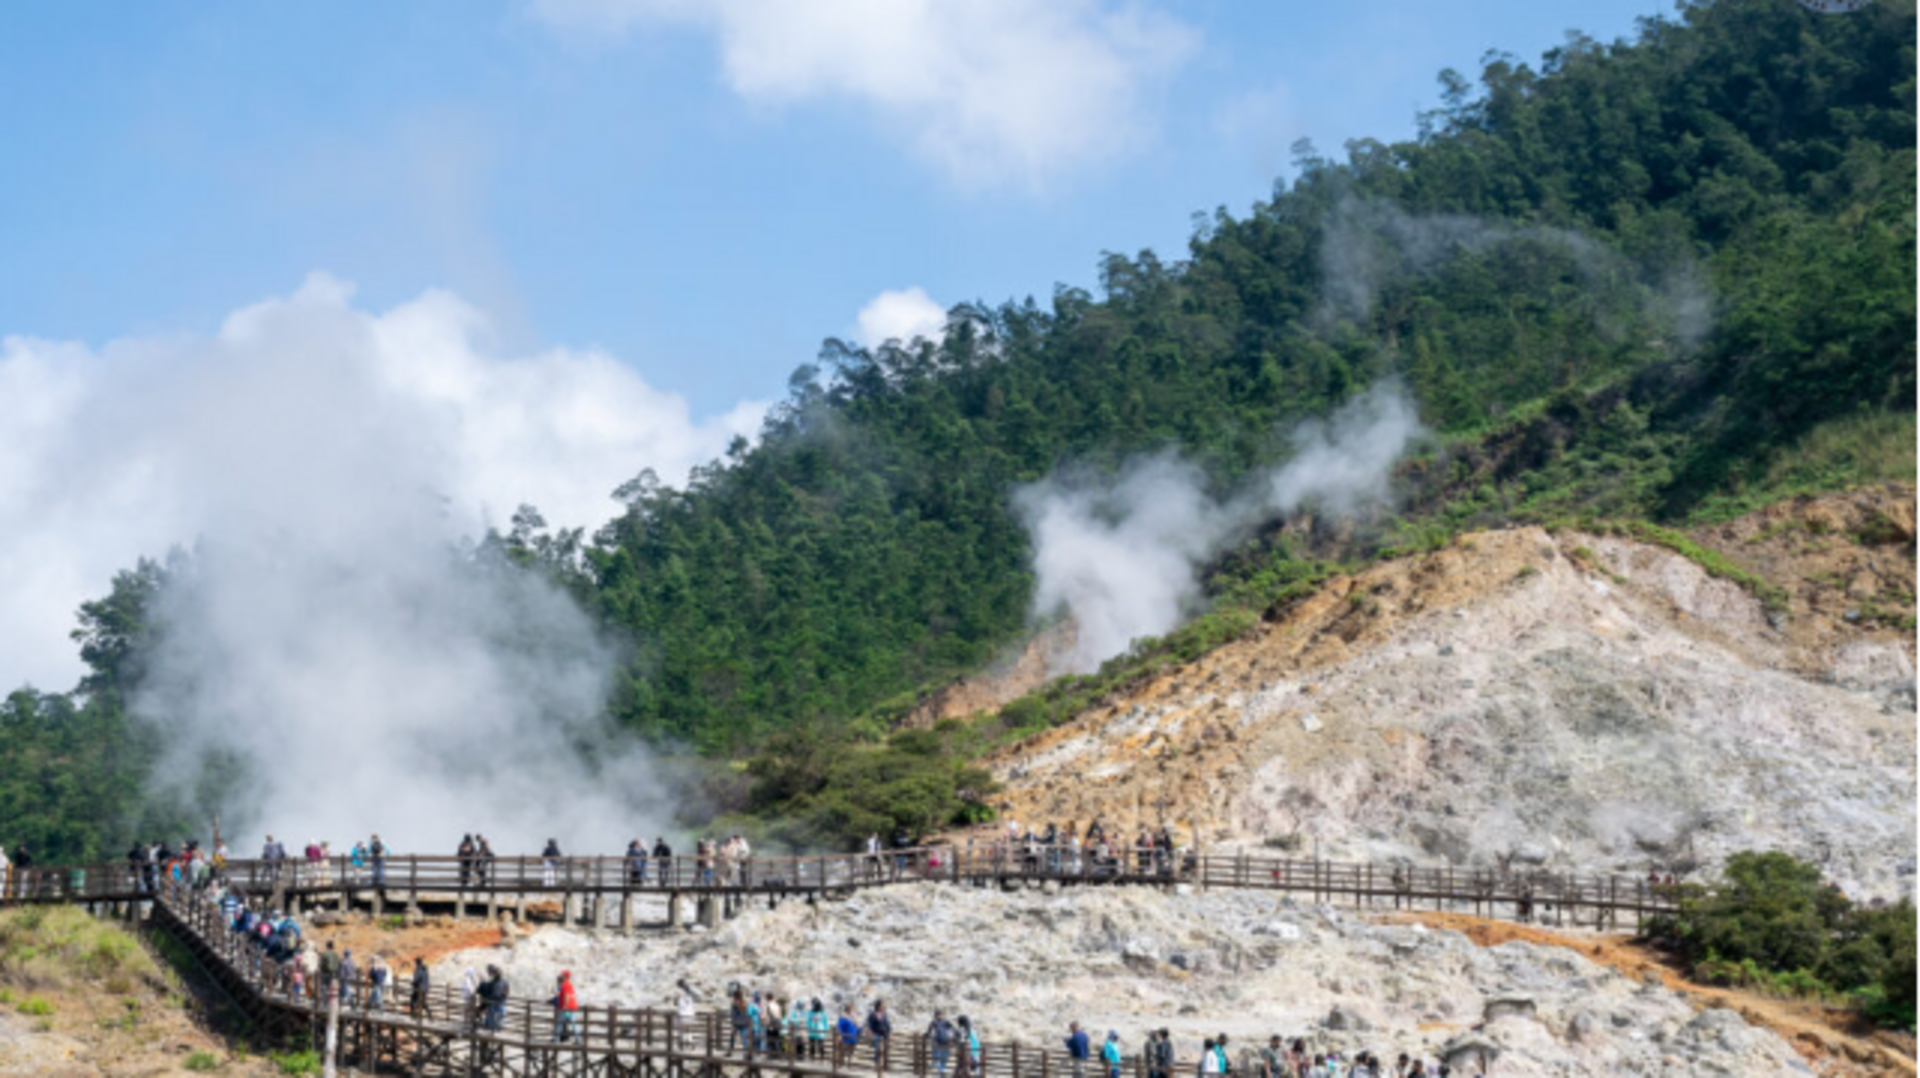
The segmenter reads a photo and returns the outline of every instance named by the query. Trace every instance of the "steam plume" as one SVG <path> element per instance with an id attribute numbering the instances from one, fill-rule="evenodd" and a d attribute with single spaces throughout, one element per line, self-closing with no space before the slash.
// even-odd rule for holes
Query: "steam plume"
<path id="1" fill-rule="evenodd" d="M 1382 289 L 1395 281 L 1435 270 L 1450 258 L 1507 244 L 1529 244 L 1565 255 L 1583 285 L 1584 298 L 1597 330 L 1610 339 L 1619 339 L 1633 332 L 1652 332 L 1690 350 L 1702 342 L 1712 328 L 1712 301 L 1696 264 L 1682 252 L 1670 266 L 1654 267 L 1637 265 L 1622 254 L 1576 231 L 1539 225 L 1514 225 L 1461 214 L 1414 215 L 1389 202 L 1347 197 L 1335 207 L 1322 234 L 1319 255 L 1322 303 L 1317 319 L 1323 326 L 1338 319 L 1361 319 L 1371 311 Z"/>
<path id="2" fill-rule="evenodd" d="M 526 359 L 489 356 L 478 312 L 439 292 L 374 316 L 353 308 L 347 285 L 317 276 L 295 294 L 234 313 L 213 337 L 122 342 L 101 351 L 12 339 L 0 353 L 0 383 L 21 386 L 31 426 L 14 429 L 22 453 L 0 483 L 0 520 L 85 591 L 6 611 L 0 631 L 61 639 L 80 598 L 99 594 L 112 571 L 179 542 L 194 545 L 156 601 L 158 639 L 130 705 L 138 718 L 164 727 L 171 750 L 156 780 L 163 786 L 195 786 L 209 757 L 239 763 L 248 783 L 223 820 L 228 833 L 252 844 L 268 829 L 295 846 L 313 837 L 343 845 L 377 830 L 396 849 L 447 852 L 465 831 L 483 830 L 503 853 L 529 851 L 551 836 L 569 850 L 615 850 L 670 818 L 648 760 L 607 728 L 603 703 L 618 658 L 567 596 L 539 576 L 475 554 L 470 541 L 520 500 L 539 500 L 563 523 L 590 525 L 612 511 L 606 492 L 647 464 L 672 477 L 758 425 L 756 407 L 704 425 L 609 356 L 555 351 Z"/>
<path id="3" fill-rule="evenodd" d="M 1035 615 L 1069 614 L 1077 626 L 1076 646 L 1065 662 L 1072 671 L 1089 671 L 1142 637 L 1164 634 L 1197 611 L 1202 596 L 1198 568 L 1263 521 L 1310 506 L 1338 516 L 1388 502 L 1391 467 L 1423 432 L 1412 400 L 1397 382 L 1384 382 L 1343 405 L 1328 418 L 1301 423 L 1289 435 L 1294 450 L 1286 464 L 1266 472 L 1239 494 L 1222 500 L 1209 495 L 1200 469 L 1168 453 L 1137 460 L 1107 479 L 1058 475 L 1016 491 L 1015 505 L 1034 542 Z"/>

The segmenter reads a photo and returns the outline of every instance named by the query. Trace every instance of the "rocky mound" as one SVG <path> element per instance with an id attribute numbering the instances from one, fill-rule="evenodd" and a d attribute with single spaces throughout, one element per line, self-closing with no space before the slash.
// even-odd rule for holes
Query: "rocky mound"
<path id="1" fill-rule="evenodd" d="M 1787 1043 L 1726 1010 L 1697 1011 L 1661 984 L 1633 981 L 1562 948 L 1515 942 L 1483 949 L 1455 932 L 1367 922 L 1339 912 L 1248 893 L 1173 894 L 1155 890 L 1103 888 L 1015 892 L 923 885 L 861 894 L 844 902 L 755 909 L 710 934 L 667 933 L 629 942 L 547 927 L 505 950 L 457 957 L 442 963 L 443 981 L 469 964 L 500 961 L 518 993 L 539 995 L 562 968 L 571 970 L 586 1003 L 661 1006 L 669 986 L 685 975 L 713 1001 L 733 982 L 784 996 L 818 997 L 831 1008 L 885 998 L 901 1032 L 921 1030 L 936 1007 L 970 1016 L 987 1040 L 1054 1047 L 1071 1019 L 1094 1031 L 1118 1030 L 1131 1051 L 1148 1028 L 1170 1027 L 1181 1059 L 1196 1059 L 1200 1038 L 1225 1032 L 1245 1051 L 1274 1034 L 1304 1037 L 1318 1049 L 1470 1060 L 1483 1051 L 1502 1076 L 1581 1074 L 1808 1074 Z"/>
<path id="2" fill-rule="evenodd" d="M 1761 578 L 1771 601 L 1667 548 L 1628 538 L 1518 529 L 1465 536 L 1447 548 L 1336 579 L 1243 639 L 997 755 L 989 762 L 1007 785 L 1005 810 L 1022 823 L 1103 820 L 1129 834 L 1136 824 L 1175 823 L 1206 844 L 1285 843 L 1333 857 L 1413 859 L 1627 872 L 1689 870 L 1744 848 L 1781 848 L 1820 862 L 1849 891 L 1870 895 L 1912 894 L 1914 874 L 1913 493 L 1892 487 L 1788 504 L 1694 537 Z"/>

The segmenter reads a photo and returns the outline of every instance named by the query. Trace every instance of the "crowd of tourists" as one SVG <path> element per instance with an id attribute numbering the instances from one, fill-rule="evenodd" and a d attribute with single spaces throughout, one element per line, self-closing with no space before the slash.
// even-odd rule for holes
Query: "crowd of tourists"
<path id="1" fill-rule="evenodd" d="M 1191 868 L 1192 852 L 1177 845 L 1171 829 L 1163 826 L 1155 831 L 1142 824 L 1131 841 L 1116 829 L 1110 831 L 1103 821 L 1095 819 L 1082 832 L 1074 821 L 1063 826 L 1050 822 L 1039 832 L 1022 828 L 1016 819 L 1007 821 L 1003 840 L 995 846 L 999 857 L 1017 856 L 1026 872 L 1073 876 L 1112 876 L 1124 874 L 1171 876 L 1180 868 Z"/>
<path id="2" fill-rule="evenodd" d="M 267 981 L 297 999 L 386 1012 L 404 986 L 406 1013 L 418 1019 L 456 1021 L 470 1030 L 502 1031 L 512 990 L 497 964 L 462 973 L 456 1013 L 435 1015 L 431 972 L 421 956 L 409 962 L 403 984 L 387 954 L 364 954 L 307 940 L 296 919 L 284 910 L 258 907 L 220 878 L 230 854 L 224 842 L 136 843 L 125 857 L 140 890 L 153 893 L 165 880 L 199 889 L 216 887 L 221 920 L 243 943 L 243 955 Z M 817 1061 L 839 1068 L 870 1065 L 878 1072 L 900 1068 L 897 1050 L 925 1060 L 937 1078 L 976 1078 L 985 1062 L 979 1030 L 968 1016 L 935 1011 L 925 1027 L 902 1034 L 883 1000 L 866 1006 L 732 985 L 714 1019 L 725 1041 L 712 1050 Z M 1134 1067 L 1155 1078 L 1430 1078 L 1451 1073 L 1445 1065 L 1399 1055 L 1391 1064 L 1371 1053 L 1273 1036 L 1265 1046 L 1236 1056 L 1227 1034 L 1204 1039 L 1180 1056 L 1167 1029 L 1152 1030 L 1131 1046 L 1115 1030 L 1098 1039 L 1074 1023 L 1062 1041 L 1068 1078 L 1118 1078 Z M 1072 823 L 1032 830 L 1010 823 L 990 841 L 991 857 L 1019 860 L 1024 871 L 1065 875 L 1174 874 L 1187 854 L 1175 845 L 1171 831 L 1141 829 L 1129 843 L 1097 821 L 1082 830 Z M 352 882 L 383 883 L 390 850 L 376 833 L 336 860 L 329 842 L 309 841 L 297 857 L 268 835 L 259 858 L 299 881 L 329 885 L 337 868 Z M 746 837 L 699 840 L 691 857 L 692 881 L 709 885 L 737 882 L 753 853 Z M 650 844 L 636 837 L 622 855 L 630 883 L 679 881 L 674 852 L 663 836 Z M 863 846 L 877 871 L 937 868 L 940 853 L 920 850 L 912 835 L 900 830 L 885 845 L 876 833 Z M 579 1035 L 580 996 L 570 973 L 562 971 L 547 996 L 553 1041 L 567 1042 Z M 464 835 L 456 850 L 461 884 L 485 886 L 494 876 L 496 856 L 484 834 Z M 673 1000 L 683 1050 L 699 1049 L 701 995 L 683 980 Z M 22 843 L 0 853 L 0 895 L 15 881 L 30 877 L 35 859 Z M 568 863 L 557 841 L 549 839 L 539 856 L 545 885 L 563 882 Z M 1648 886 L 1669 883 L 1650 876 Z"/>
<path id="3" fill-rule="evenodd" d="M 369 839 L 355 841 L 344 859 L 337 859 L 329 841 L 309 839 L 298 857 L 291 856 L 285 844 L 268 833 L 263 844 L 260 859 L 271 870 L 285 873 L 291 883 L 327 886 L 334 882 L 335 864 L 339 864 L 346 883 L 384 886 L 389 849 L 376 832 Z"/>

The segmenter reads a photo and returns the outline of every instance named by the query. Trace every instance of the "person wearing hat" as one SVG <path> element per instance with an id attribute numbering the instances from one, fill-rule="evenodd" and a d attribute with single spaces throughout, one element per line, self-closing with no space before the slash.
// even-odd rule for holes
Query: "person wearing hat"
<path id="1" fill-rule="evenodd" d="M 558 977 L 555 994 L 549 1001 L 555 1010 L 555 1023 L 554 1042 L 559 1043 L 569 1042 L 572 1038 L 579 1005 L 570 972 L 563 970 Z"/>
<path id="2" fill-rule="evenodd" d="M 491 1032 L 501 1031 L 510 991 L 508 983 L 497 965 L 489 964 L 486 968 L 487 977 L 480 985 L 477 991 L 477 998 L 484 1009 L 483 1028 Z"/>
<path id="3" fill-rule="evenodd" d="M 1119 1035 L 1117 1031 L 1110 1030 L 1101 1050 L 1101 1057 L 1106 1067 L 1107 1078 L 1120 1078 L 1122 1057 Z"/>

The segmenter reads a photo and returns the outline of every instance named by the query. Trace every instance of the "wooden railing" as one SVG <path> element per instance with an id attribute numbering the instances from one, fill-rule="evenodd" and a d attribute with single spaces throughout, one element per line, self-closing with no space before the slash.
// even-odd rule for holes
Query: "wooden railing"
<path id="1" fill-rule="evenodd" d="M 338 896 L 372 891 L 413 895 L 575 895 L 630 896 L 651 894 L 790 895 L 843 891 L 918 880 L 981 884 L 1005 881 L 1050 880 L 1071 884 L 1190 884 L 1202 887 L 1270 890 L 1367 905 L 1451 904 L 1498 917 L 1503 911 L 1524 918 L 1544 911 L 1585 910 L 1642 915 L 1674 909 L 1674 889 L 1620 876 L 1292 859 L 1250 853 L 1164 856 L 1135 851 L 1104 861 L 1056 847 L 923 847 L 879 854 L 755 857 L 735 862 L 684 856 L 640 862 L 623 857 L 514 857 L 486 859 L 401 854 L 357 866 L 343 856 L 317 861 L 233 861 L 213 873 L 218 881 L 249 895 Z M 15 869 L 4 879 L 4 902 L 140 902 L 175 874 L 164 866 L 142 872 L 124 864 Z"/>
<path id="2" fill-rule="evenodd" d="M 347 1026 L 378 1027 L 392 1037 L 355 1037 L 356 1045 L 388 1046 L 382 1058 L 418 1072 L 502 1069 L 518 1073 L 597 1074 L 596 1060 L 654 1061 L 647 1073 L 728 1074 L 742 1069 L 828 1075 L 850 1072 L 918 1078 L 970 1074 L 978 1078 L 1067 1078 L 1075 1071 L 1068 1051 L 983 1039 L 963 1072 L 960 1056 L 971 1047 L 959 1039 L 943 1051 L 920 1029 L 899 1028 L 884 1046 L 865 1032 L 866 1013 L 854 1014 L 863 1030 L 858 1044 L 844 1045 L 835 1029 L 818 1038 L 811 1035 L 740 1036 L 726 1011 L 706 1009 L 685 1018 L 676 1011 L 584 1005 L 573 1015 L 570 1040 L 559 1042 L 558 1012 L 544 1001 L 551 986 L 516 986 L 520 996 L 491 1011 L 448 986 L 438 984 L 425 993 L 424 1007 L 412 1007 L 412 979 L 398 972 L 377 1003 L 364 972 L 350 983 L 317 984 L 295 991 L 291 963 L 275 962 L 260 946 L 230 928 L 214 899 L 207 893 L 168 882 L 156 898 L 166 917 L 197 944 L 193 949 L 229 982 L 244 986 L 262 1004 L 319 1033 L 332 995 L 340 995 L 339 1022 Z M 1136 1051 L 1122 1056 L 1122 1074 L 1148 1078 L 1148 1060 Z M 468 1060 L 426 1051 L 428 1043 L 467 1041 Z M 1094 1040 L 1089 1068 L 1099 1068 L 1099 1040 Z M 370 1069 L 383 1060 L 362 1059 L 356 1065 Z"/>

